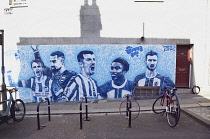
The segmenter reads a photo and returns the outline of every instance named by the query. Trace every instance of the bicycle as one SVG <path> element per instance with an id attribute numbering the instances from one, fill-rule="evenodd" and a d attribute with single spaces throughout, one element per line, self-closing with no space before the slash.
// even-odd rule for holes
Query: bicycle
<path id="1" fill-rule="evenodd" d="M 125 119 L 129 119 L 129 111 L 130 109 L 132 113 L 132 117 L 131 120 L 133 120 L 137 118 L 140 112 L 140 106 L 138 102 L 133 98 L 132 97 L 132 96 L 128 94 L 126 95 L 122 98 L 127 98 L 121 102 L 119 109 L 121 116 L 127 118 Z"/>
<path id="2" fill-rule="evenodd" d="M 178 97 L 176 93 L 177 89 L 176 88 L 170 89 L 169 88 L 171 87 L 165 87 L 164 90 L 164 94 L 156 99 L 152 107 L 152 111 L 157 114 L 162 114 L 166 113 L 167 121 L 170 127 L 174 127 L 178 124 L 180 117 L 180 106 Z"/>
<path id="3" fill-rule="evenodd" d="M 0 104 L 7 103 L 6 111 L 1 113 L 0 114 L 0 124 L 7 123 L 12 119 L 15 121 L 19 122 L 23 120 L 25 116 L 26 111 L 24 102 L 20 99 L 14 99 L 12 95 L 13 92 L 17 93 L 17 88 L 14 88 L 10 89 L 6 89 L 9 93 L 9 99 L 5 100 L 3 100 Z M 2 89 L 1 92 L 3 92 Z"/>

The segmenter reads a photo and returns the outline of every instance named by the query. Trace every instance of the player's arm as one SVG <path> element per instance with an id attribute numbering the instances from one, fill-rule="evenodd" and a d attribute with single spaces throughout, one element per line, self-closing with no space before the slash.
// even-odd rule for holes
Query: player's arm
<path id="1" fill-rule="evenodd" d="M 35 59 L 37 59 L 42 60 L 38 50 L 38 45 L 32 45 L 31 47 L 34 53 Z"/>
<path id="2" fill-rule="evenodd" d="M 51 70 L 48 66 L 47 68 L 41 58 L 40 54 L 38 50 L 38 45 L 32 45 L 31 47 L 34 53 L 35 60 L 36 59 L 41 60 L 44 65 L 43 64 L 44 68 L 43 66 L 44 70 L 44 75 L 49 76 L 47 77 L 51 77 Z"/>

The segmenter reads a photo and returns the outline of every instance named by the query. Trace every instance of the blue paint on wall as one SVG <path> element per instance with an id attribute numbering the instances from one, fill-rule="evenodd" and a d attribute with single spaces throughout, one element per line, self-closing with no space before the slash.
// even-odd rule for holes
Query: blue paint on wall
<path id="1" fill-rule="evenodd" d="M 152 50 L 158 54 L 158 63 L 156 68 L 158 72 L 167 76 L 171 79 L 174 84 L 175 82 L 176 56 L 176 45 L 114 45 L 109 44 L 105 45 L 38 45 L 38 51 L 43 62 L 46 67 L 50 67 L 50 56 L 52 52 L 56 51 L 60 51 L 64 53 L 65 57 L 65 61 L 64 61 L 66 69 L 73 71 L 80 74 L 80 66 L 77 60 L 77 54 L 84 50 L 89 50 L 94 52 L 96 65 L 95 66 L 95 74 L 90 77 L 96 81 L 97 81 L 97 85 L 100 86 L 112 79 L 110 73 L 111 65 L 113 60 L 119 57 L 124 58 L 129 64 L 129 71 L 125 74 L 125 78 L 130 81 L 134 81 L 137 75 L 145 72 L 147 68 L 145 62 L 145 54 Z M 35 75 L 34 74 L 30 66 L 31 61 L 35 59 L 33 49 L 29 46 L 19 46 L 18 49 L 20 53 L 20 58 L 21 68 L 19 76 L 19 80 L 27 80 Z M 32 92 L 30 88 L 19 87 L 20 97 L 25 101 L 32 101 Z"/>

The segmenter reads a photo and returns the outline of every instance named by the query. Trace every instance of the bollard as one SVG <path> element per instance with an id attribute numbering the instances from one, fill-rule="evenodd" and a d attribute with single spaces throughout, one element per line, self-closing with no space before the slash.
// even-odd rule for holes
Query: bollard
<path id="1" fill-rule="evenodd" d="M 128 118 L 129 105 L 129 95 L 127 95 L 126 98 L 127 98 L 126 109 L 126 118 Z"/>
<path id="2" fill-rule="evenodd" d="M 82 129 L 82 101 L 80 101 L 80 129 Z"/>
<path id="3" fill-rule="evenodd" d="M 37 106 L 37 120 L 38 130 L 40 130 L 40 121 L 39 112 L 39 108 L 40 104 L 44 101 L 43 100 L 39 102 Z"/>
<path id="4" fill-rule="evenodd" d="M 41 129 L 40 122 L 39 110 L 40 104 L 45 100 L 42 100 L 38 103 L 37 108 L 37 122 L 38 130 L 40 130 Z M 48 120 L 51 121 L 50 112 L 50 102 L 48 98 L 46 98 L 44 99 L 48 101 Z M 41 126 L 44 127 L 46 126 Z"/>
<path id="5" fill-rule="evenodd" d="M 48 101 L 48 120 L 51 121 L 50 106 L 50 102 L 48 98 L 46 98 L 44 99 Z"/>
<path id="6" fill-rule="evenodd" d="M 131 97 L 129 101 L 130 102 L 129 107 L 129 126 L 127 127 L 131 128 L 131 110 L 132 106 Z"/>
<path id="7" fill-rule="evenodd" d="M 85 98 L 86 105 L 85 103 L 86 107 L 86 116 L 84 120 L 85 121 L 90 121 L 90 118 L 88 116 L 88 108 L 87 97 L 85 95 L 84 99 Z"/>

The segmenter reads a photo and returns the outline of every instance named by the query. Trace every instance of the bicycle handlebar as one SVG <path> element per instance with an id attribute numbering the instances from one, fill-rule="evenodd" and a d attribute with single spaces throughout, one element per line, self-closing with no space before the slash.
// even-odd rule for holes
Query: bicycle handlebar
<path id="1" fill-rule="evenodd" d="M 15 92 L 19 90 L 15 87 L 11 89 L 6 89 L 6 91 L 13 92 Z M 3 90 L 0 90 L 0 92 L 3 92 Z"/>
<path id="2" fill-rule="evenodd" d="M 129 94 L 125 94 L 122 98 L 131 97 L 133 97 Z"/>
<path id="3" fill-rule="evenodd" d="M 165 86 L 164 89 L 165 90 L 170 92 L 171 93 L 175 93 L 173 92 L 177 90 L 177 88 L 173 87 L 175 88 L 173 88 L 169 86 Z"/>
<path id="4" fill-rule="evenodd" d="M 10 92 L 15 92 L 19 90 L 15 87 L 16 88 L 8 89 L 6 90 Z"/>

